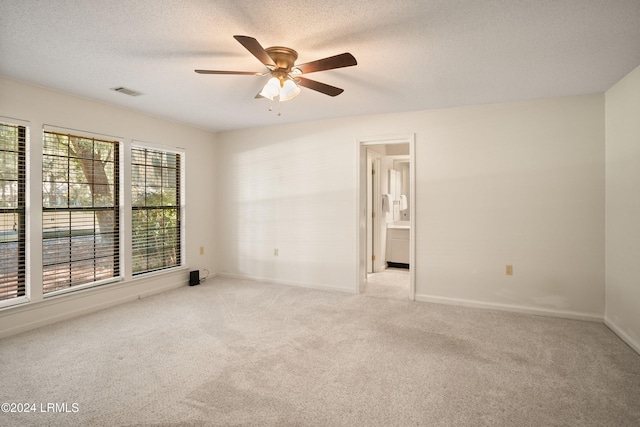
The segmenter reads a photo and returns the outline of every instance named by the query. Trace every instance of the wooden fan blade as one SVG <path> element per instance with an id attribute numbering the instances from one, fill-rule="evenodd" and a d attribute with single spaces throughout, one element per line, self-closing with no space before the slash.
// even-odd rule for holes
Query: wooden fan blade
<path id="1" fill-rule="evenodd" d="M 298 77 L 294 79 L 299 85 L 322 93 L 333 97 L 341 94 L 344 90 L 340 88 L 316 81 L 301 77 Z"/>
<path id="2" fill-rule="evenodd" d="M 358 65 L 355 57 L 349 53 L 344 53 L 330 57 L 295 66 L 297 68 L 305 74 L 315 72 Z"/>
<path id="3" fill-rule="evenodd" d="M 260 61 L 266 66 L 271 66 L 275 67 L 276 65 L 274 61 L 256 39 L 248 36 L 236 35 L 232 36 L 247 49 L 251 53 Z"/>
<path id="4" fill-rule="evenodd" d="M 261 76 L 264 74 L 262 73 L 257 72 L 239 71 L 233 71 L 211 70 L 202 70 L 196 69 L 195 72 L 201 74 L 216 74 L 237 75 L 252 75 Z"/>

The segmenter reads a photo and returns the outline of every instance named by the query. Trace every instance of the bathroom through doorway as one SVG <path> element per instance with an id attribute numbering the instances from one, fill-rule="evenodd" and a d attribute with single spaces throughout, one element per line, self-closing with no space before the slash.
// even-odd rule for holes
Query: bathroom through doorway
<path id="1" fill-rule="evenodd" d="M 360 141 L 359 178 L 359 260 L 357 292 L 376 297 L 414 300 L 415 296 L 415 231 L 413 226 L 415 218 L 415 189 L 414 134 L 401 136 L 369 138 Z"/>

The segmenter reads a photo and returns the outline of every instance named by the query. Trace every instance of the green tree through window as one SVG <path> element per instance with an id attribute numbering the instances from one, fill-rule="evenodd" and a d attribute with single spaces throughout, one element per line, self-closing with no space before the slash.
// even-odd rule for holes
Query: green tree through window
<path id="1" fill-rule="evenodd" d="M 0 123 L 0 301 L 11 300 L 25 295 L 26 255 L 25 211 L 26 203 L 26 128 L 22 126 Z"/>
<path id="2" fill-rule="evenodd" d="M 133 275 L 181 265 L 181 246 L 180 177 L 181 159 L 180 154 L 169 152 L 139 147 L 132 147 L 132 193 Z"/>
<path id="3" fill-rule="evenodd" d="M 119 142 L 46 131 L 44 135 L 43 152 L 43 293 L 49 292 L 120 276 L 119 275 Z"/>

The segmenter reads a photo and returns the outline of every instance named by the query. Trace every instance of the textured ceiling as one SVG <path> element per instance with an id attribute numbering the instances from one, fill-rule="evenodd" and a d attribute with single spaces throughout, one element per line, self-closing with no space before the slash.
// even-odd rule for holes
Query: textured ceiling
<path id="1" fill-rule="evenodd" d="M 395 112 L 602 92 L 640 64 L 640 0 L 312 0 L 247 1 L 233 0 L 0 0 L 0 75 L 216 131 L 355 115 Z M 266 69 L 233 38 L 233 34 L 254 36 L 264 47 L 277 45 L 291 47 L 299 52 L 298 64 L 350 51 L 358 59 L 358 66 L 310 74 L 310 78 L 346 89 L 344 93 L 334 98 L 304 88 L 296 99 L 281 104 L 282 116 L 268 111 L 269 101 L 254 98 L 267 77 L 195 74 L 194 68 L 261 71 Z M 144 94 L 131 98 L 108 89 L 121 85 Z"/>

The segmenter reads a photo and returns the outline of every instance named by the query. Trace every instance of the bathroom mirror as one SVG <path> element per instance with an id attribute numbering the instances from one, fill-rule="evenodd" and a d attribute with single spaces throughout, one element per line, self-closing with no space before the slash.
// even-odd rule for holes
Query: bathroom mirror
<path id="1" fill-rule="evenodd" d="M 411 202 L 410 197 L 410 166 L 409 157 L 408 158 L 394 159 L 393 165 L 393 169 L 399 172 L 398 177 L 400 180 L 400 194 L 406 197 L 406 205 L 401 207 L 406 209 L 400 209 L 399 218 L 395 218 L 393 220 L 410 221 L 410 206 Z"/>

